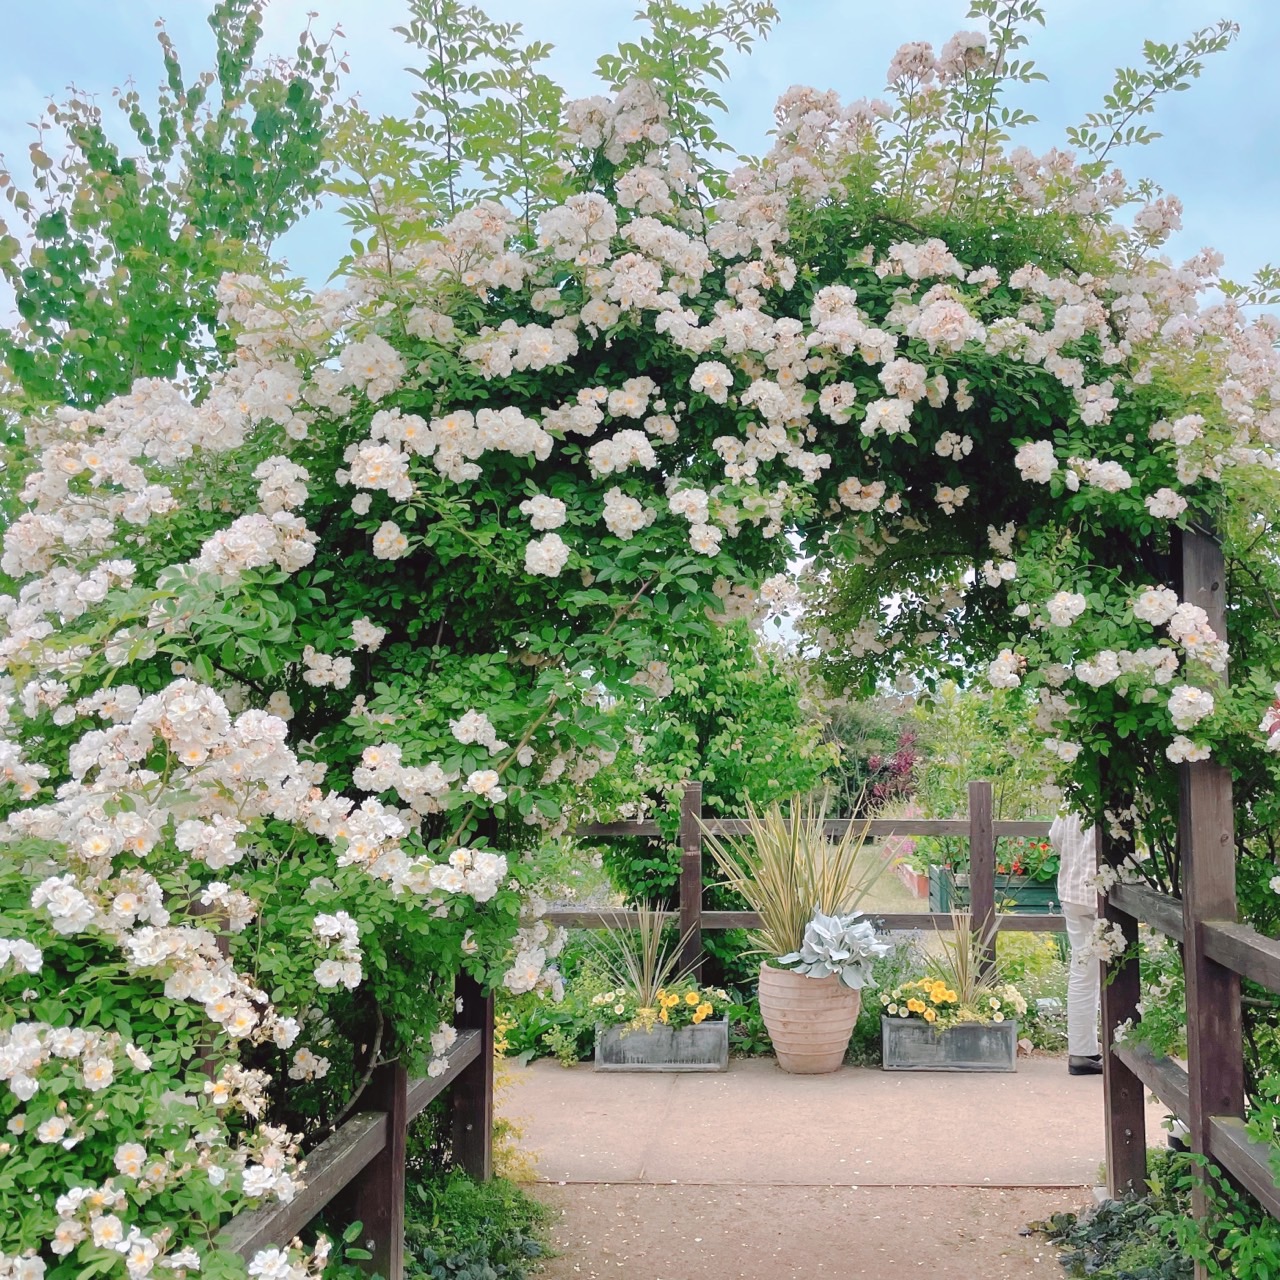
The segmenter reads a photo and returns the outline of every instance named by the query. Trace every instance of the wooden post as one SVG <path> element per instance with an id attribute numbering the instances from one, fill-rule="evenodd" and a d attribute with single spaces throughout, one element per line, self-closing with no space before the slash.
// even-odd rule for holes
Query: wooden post
<path id="1" fill-rule="evenodd" d="M 994 968 L 996 956 L 995 865 L 995 847 L 992 787 L 990 781 L 969 781 L 969 860 L 970 912 L 972 925 L 983 943 L 982 974 L 989 973 Z"/>
<path id="2" fill-rule="evenodd" d="M 484 1181 L 492 1177 L 493 1087 L 494 1061 L 494 1003 L 492 993 L 486 993 L 474 979 L 463 973 L 455 978 L 455 997 L 462 1002 L 460 1011 L 456 1014 L 455 1025 L 459 1031 L 477 1029 L 481 1032 L 480 1053 L 460 1075 L 450 1091 L 452 1118 L 452 1162 L 475 1180 Z"/>
<path id="3" fill-rule="evenodd" d="M 385 1064 L 375 1071 L 362 1099 L 370 1110 L 386 1112 L 385 1144 L 380 1152 L 360 1174 L 354 1186 L 352 1216 L 362 1224 L 362 1240 L 373 1257 L 362 1266 L 387 1280 L 402 1280 L 404 1265 L 404 1230 L 407 1109 L 407 1078 L 403 1066 L 398 1061 Z"/>
<path id="4" fill-rule="evenodd" d="M 1114 1197 L 1144 1192 L 1146 1175 L 1145 1085 L 1113 1052 L 1116 1028 L 1127 1021 L 1140 1018 L 1137 1007 L 1141 997 L 1140 963 L 1137 955 L 1138 923 L 1135 918 L 1104 900 L 1100 915 L 1109 925 L 1118 925 L 1125 939 L 1124 958 L 1103 967 L 1101 998 L 1101 1037 L 1106 1135 L 1106 1161 L 1108 1192 Z M 1096 818 L 1100 861 L 1116 867 L 1123 861 L 1128 847 L 1112 837 L 1103 813 Z M 1109 795 L 1103 775 L 1103 795 Z"/>
<path id="5" fill-rule="evenodd" d="M 1204 954 L 1204 922 L 1237 920 L 1232 788 L 1229 770 L 1212 760 L 1180 764 L 1179 844 L 1184 921 L 1189 1080 L 1190 1146 L 1195 1153 L 1208 1152 L 1211 1117 L 1244 1115 L 1244 1071 L 1240 976 Z M 1181 534 L 1182 600 L 1202 607 L 1219 638 L 1225 639 L 1225 563 L 1216 538 L 1187 530 Z M 1198 1216 L 1206 1212 L 1204 1194 L 1197 1190 L 1192 1207 Z"/>
<path id="6" fill-rule="evenodd" d="M 687 968 L 700 984 L 703 969 L 701 924 L 703 883 L 702 856 L 702 832 L 699 822 L 702 810 L 702 787 L 700 782 L 685 782 L 681 803 L 679 837 L 681 852 L 679 888 L 679 927 L 682 944 L 680 961 L 682 969 Z"/>

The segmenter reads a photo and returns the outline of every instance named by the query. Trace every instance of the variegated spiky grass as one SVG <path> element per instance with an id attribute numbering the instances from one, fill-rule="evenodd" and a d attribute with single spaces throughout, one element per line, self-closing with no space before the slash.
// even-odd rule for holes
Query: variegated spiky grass
<path id="1" fill-rule="evenodd" d="M 865 849 L 869 823 L 850 821 L 842 837 L 833 840 L 827 836 L 825 803 L 796 797 L 791 803 L 791 817 L 784 816 L 781 805 L 773 803 L 761 813 L 747 802 L 748 835 L 738 838 L 717 837 L 703 824 L 704 839 L 728 888 L 740 895 L 761 918 L 762 926 L 752 934 L 753 952 L 775 957 L 799 950 L 806 926 L 817 909 L 828 915 L 845 915 L 855 910 L 885 869 L 886 861 Z"/>
<path id="2" fill-rule="evenodd" d="M 650 1007 L 656 1005 L 658 989 L 680 982 L 694 968 L 692 963 L 681 964 L 680 955 L 685 939 L 680 939 L 673 948 L 664 944 L 665 918 L 662 908 L 647 902 L 639 902 L 635 909 L 635 923 L 616 926 L 609 924 L 605 926 L 607 942 L 592 938 L 592 949 L 609 975 L 611 984 L 631 990 L 641 1006 Z"/>
<path id="3" fill-rule="evenodd" d="M 997 931 L 995 923 L 985 933 L 974 928 L 972 914 L 965 912 L 951 912 L 951 931 L 938 930 L 937 939 L 939 951 L 931 956 L 928 965 L 928 972 L 956 992 L 960 1006 L 975 1006 L 981 998 L 1006 983 L 1005 967 L 996 962 L 984 974 L 985 948 L 994 943 Z"/>

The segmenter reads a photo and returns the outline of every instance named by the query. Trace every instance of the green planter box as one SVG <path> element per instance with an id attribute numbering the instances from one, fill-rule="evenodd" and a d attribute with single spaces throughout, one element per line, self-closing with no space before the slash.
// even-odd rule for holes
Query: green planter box
<path id="1" fill-rule="evenodd" d="M 995 895 L 997 906 L 1007 905 L 1007 909 L 1026 914 L 1057 914 L 1062 910 L 1055 881 L 1035 881 L 1027 877 L 996 874 Z M 929 868 L 929 907 L 932 912 L 947 912 L 966 909 L 970 906 L 968 874 L 964 873 L 952 874 L 945 867 L 934 865 Z"/>

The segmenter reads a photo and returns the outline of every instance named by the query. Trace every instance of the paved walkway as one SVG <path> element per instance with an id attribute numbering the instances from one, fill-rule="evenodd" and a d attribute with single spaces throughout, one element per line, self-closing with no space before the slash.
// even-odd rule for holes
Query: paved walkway
<path id="1" fill-rule="evenodd" d="M 613 1275 L 632 1280 L 780 1280 L 826 1274 L 896 1280 L 905 1274 L 950 1280 L 1061 1280 L 1062 1272 L 1042 1238 L 1018 1235 L 1026 1222 L 1087 1203 L 1105 1152 L 1101 1077 L 1069 1077 L 1062 1059 L 1022 1059 L 1016 1074 L 895 1073 L 847 1068 L 828 1076 L 789 1076 L 770 1059 L 734 1061 L 725 1074 L 596 1074 L 586 1064 L 567 1070 L 545 1060 L 514 1071 L 503 1109 L 521 1123 L 541 1184 L 535 1192 L 560 1213 L 555 1236 L 560 1255 L 546 1270 L 547 1280 Z M 1148 1112 L 1148 1141 L 1163 1143 L 1160 1107 Z"/>

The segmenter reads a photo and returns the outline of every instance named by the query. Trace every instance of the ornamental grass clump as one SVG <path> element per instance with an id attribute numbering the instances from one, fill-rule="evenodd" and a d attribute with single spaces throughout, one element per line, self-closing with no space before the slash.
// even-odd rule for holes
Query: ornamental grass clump
<path id="1" fill-rule="evenodd" d="M 684 935 L 673 948 L 665 940 L 665 912 L 651 903 L 640 903 L 635 910 L 635 927 L 606 925 L 606 941 L 592 940 L 592 946 L 612 984 L 612 989 L 594 995 L 591 1002 L 601 1025 L 625 1025 L 633 1029 L 652 1030 L 656 1024 L 680 1028 L 722 1015 L 730 1003 L 727 993 L 717 988 L 703 988 L 689 978 L 692 962 L 681 963 L 680 956 L 689 935 Z"/>
<path id="2" fill-rule="evenodd" d="M 610 983 L 625 993 L 641 1007 L 655 1004 L 659 990 L 681 983 L 693 967 L 691 962 L 681 963 L 680 957 L 687 934 L 672 948 L 665 939 L 666 915 L 661 908 L 647 902 L 639 902 L 634 910 L 635 925 L 606 924 L 603 940 L 592 936 L 589 943 Z"/>
<path id="3" fill-rule="evenodd" d="M 941 950 L 928 961 L 924 975 L 880 994 L 883 1011 L 891 1017 L 918 1018 L 941 1027 L 961 1023 L 1000 1023 L 1026 1015 L 1027 1001 L 1013 984 L 1007 981 L 1006 969 L 999 962 L 987 965 L 986 947 L 994 935 L 994 929 L 981 933 L 974 929 L 969 913 L 952 913 L 951 938 L 939 931 L 938 940 Z"/>
<path id="4" fill-rule="evenodd" d="M 813 937 L 810 950 L 817 960 L 817 948 L 834 946 L 833 917 L 851 922 L 861 902 L 884 871 L 886 861 L 867 855 L 866 842 L 869 823 L 850 821 L 838 841 L 827 837 L 825 805 L 797 797 L 792 801 L 790 818 L 784 816 L 780 804 L 774 803 L 760 813 L 747 801 L 748 835 L 738 840 L 722 840 L 703 825 L 704 837 L 727 888 L 740 895 L 761 918 L 761 927 L 752 933 L 753 951 L 775 960 L 804 950 L 807 930 L 818 920 L 826 922 Z"/>

